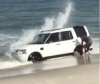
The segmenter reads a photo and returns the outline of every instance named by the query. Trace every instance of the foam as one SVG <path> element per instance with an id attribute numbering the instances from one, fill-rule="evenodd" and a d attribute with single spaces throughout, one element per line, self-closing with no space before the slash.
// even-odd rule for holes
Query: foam
<path id="1" fill-rule="evenodd" d="M 93 42 L 92 47 L 93 47 L 93 51 L 92 49 L 91 54 L 100 54 L 100 48 L 99 50 L 100 46 L 100 45 L 99 41 L 100 42 L 99 38 L 92 38 Z"/>
<path id="2" fill-rule="evenodd" d="M 3 69 L 12 68 L 24 65 L 31 64 L 33 63 L 31 62 L 20 62 L 16 60 L 12 60 L 14 61 L 1 61 L 0 64 L 0 69 Z"/>

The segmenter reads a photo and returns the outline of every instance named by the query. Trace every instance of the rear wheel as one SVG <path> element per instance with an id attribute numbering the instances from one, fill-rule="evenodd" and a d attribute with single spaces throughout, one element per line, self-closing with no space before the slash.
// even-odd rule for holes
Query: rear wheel
<path id="1" fill-rule="evenodd" d="M 81 54 L 77 51 L 74 51 L 73 55 L 76 57 L 79 57 L 80 55 Z"/>
<path id="2" fill-rule="evenodd" d="M 80 45 L 76 47 L 73 53 L 73 55 L 78 57 L 82 55 L 83 55 L 83 49 L 82 45 Z"/>

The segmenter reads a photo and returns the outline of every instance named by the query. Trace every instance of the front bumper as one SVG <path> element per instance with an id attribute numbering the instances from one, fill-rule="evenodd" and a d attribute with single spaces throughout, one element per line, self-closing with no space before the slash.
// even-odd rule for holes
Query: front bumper
<path id="1" fill-rule="evenodd" d="M 28 60 L 28 58 L 27 54 L 23 54 L 15 51 L 15 52 L 12 53 L 12 56 L 17 60 L 21 62 L 27 62 Z"/>

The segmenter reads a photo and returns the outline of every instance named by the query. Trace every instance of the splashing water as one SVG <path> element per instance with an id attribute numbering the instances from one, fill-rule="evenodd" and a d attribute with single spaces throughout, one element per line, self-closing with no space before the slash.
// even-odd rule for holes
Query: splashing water
<path id="1" fill-rule="evenodd" d="M 66 23 L 67 25 L 69 17 L 71 13 L 73 5 L 72 3 L 68 3 L 66 9 L 65 7 L 65 12 L 63 13 L 59 13 L 57 17 L 46 18 L 44 23 L 42 27 L 41 25 L 41 29 L 37 30 L 39 29 L 27 30 L 25 31 L 24 29 L 24 32 L 21 38 L 16 42 L 10 45 L 9 53 L 8 51 L 6 54 L 7 56 L 12 57 L 11 54 L 14 50 L 20 46 L 25 45 L 29 43 L 34 39 L 35 35 L 41 31 L 42 30 L 48 30 L 56 28 L 61 28 L 65 26 Z"/>
<path id="2" fill-rule="evenodd" d="M 10 57 L 11 59 L 12 55 L 12 51 L 13 53 L 17 47 L 18 48 L 20 46 L 25 45 L 31 42 L 34 38 L 38 30 L 36 29 L 32 30 L 23 30 L 24 33 L 21 38 L 18 38 L 20 39 L 16 42 L 10 45 L 10 47 L 9 51 L 5 53 L 5 55 Z"/>
<path id="3" fill-rule="evenodd" d="M 34 29 L 35 30 L 25 30 L 23 31 L 24 33 L 20 39 L 16 42 L 13 44 L 11 44 L 10 49 L 11 50 L 12 50 L 17 47 L 20 46 L 30 43 L 34 38 L 38 30 Z"/>
<path id="4" fill-rule="evenodd" d="M 45 21 L 44 25 L 41 27 L 41 30 L 44 30 L 53 29 L 54 27 L 53 23 L 55 19 L 53 17 L 51 18 L 46 18 Z"/>
<path id="5" fill-rule="evenodd" d="M 65 10 L 65 13 L 59 13 L 59 14 L 56 20 L 56 28 L 62 28 L 66 25 L 65 24 L 67 25 L 68 24 L 68 20 L 72 10 L 73 6 L 73 4 L 71 3 L 69 3 Z"/>
<path id="6" fill-rule="evenodd" d="M 71 2 L 69 3 L 68 3 L 65 9 L 65 12 L 63 13 L 59 13 L 57 17 L 47 18 L 46 17 L 45 22 L 41 29 L 42 30 L 47 30 L 57 28 L 61 28 L 65 27 L 65 23 L 67 25 L 68 24 L 68 20 L 70 17 L 71 12 L 73 9 L 73 3 Z"/>

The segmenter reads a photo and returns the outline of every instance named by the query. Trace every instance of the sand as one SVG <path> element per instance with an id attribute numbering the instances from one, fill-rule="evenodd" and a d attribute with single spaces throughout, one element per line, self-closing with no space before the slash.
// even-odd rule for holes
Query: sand
<path id="1" fill-rule="evenodd" d="M 16 76 L 12 77 L 0 78 L 0 84 L 99 84 L 99 64 L 85 64 L 87 65 L 82 65 L 71 67 L 69 67 L 58 69 L 49 70 L 43 71 L 36 73 L 25 75 Z"/>

